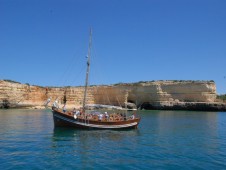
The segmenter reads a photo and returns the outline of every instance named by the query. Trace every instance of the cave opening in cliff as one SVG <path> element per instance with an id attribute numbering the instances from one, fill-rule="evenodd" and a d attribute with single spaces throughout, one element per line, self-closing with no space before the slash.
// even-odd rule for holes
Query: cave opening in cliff
<path id="1" fill-rule="evenodd" d="M 9 107 L 10 103 L 7 99 L 4 99 L 2 102 L 2 106 L 4 109 L 8 109 L 10 106 Z"/>
<path id="2" fill-rule="evenodd" d="M 152 110 L 153 108 L 153 106 L 148 102 L 143 102 L 140 106 L 141 111 L 143 109 L 148 110 Z"/>

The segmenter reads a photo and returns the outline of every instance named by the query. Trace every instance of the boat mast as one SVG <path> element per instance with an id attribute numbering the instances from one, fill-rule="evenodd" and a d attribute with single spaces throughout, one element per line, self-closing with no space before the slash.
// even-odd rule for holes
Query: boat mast
<path id="1" fill-rule="evenodd" d="M 92 38 L 92 30 L 90 27 L 90 34 L 89 45 L 87 59 L 87 68 L 86 73 L 85 88 L 84 94 L 83 105 L 83 111 L 85 112 L 86 99 L 87 95 L 87 90 L 89 78 L 90 64 L 90 56 L 91 52 Z"/>

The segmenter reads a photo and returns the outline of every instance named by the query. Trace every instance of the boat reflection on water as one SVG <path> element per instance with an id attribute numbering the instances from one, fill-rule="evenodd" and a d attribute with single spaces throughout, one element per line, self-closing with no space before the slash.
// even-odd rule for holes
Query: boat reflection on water
<path id="1" fill-rule="evenodd" d="M 78 130 L 70 128 L 64 129 L 66 128 L 57 127 L 59 128 L 54 128 L 52 140 L 52 154 L 57 157 L 62 151 L 65 155 L 69 155 L 73 156 L 73 159 L 80 160 L 88 160 L 92 158 L 96 159 L 96 155 L 103 155 L 106 159 L 111 160 L 113 155 L 118 154 L 120 155 L 131 149 L 137 150 L 133 148 L 138 146 L 140 133 L 139 135 L 139 129 L 129 130 L 118 131 L 112 130 Z M 94 167 L 87 167 L 87 163 L 83 165 L 89 169 Z M 102 157 L 98 158 L 98 159 L 102 159 Z"/>
<path id="2" fill-rule="evenodd" d="M 54 128 L 51 146 L 51 157 L 56 158 L 62 157 L 63 152 L 63 159 L 66 166 L 67 163 L 67 168 L 70 164 L 74 169 L 75 165 L 76 167 L 83 167 L 79 169 L 94 169 L 102 164 L 104 157 L 104 164 L 116 164 L 120 160 L 122 156 L 126 157 L 131 154 L 136 155 L 140 141 L 139 129 L 118 131 L 114 130 L 78 130 L 71 128 L 64 129 L 66 128 L 57 127 L 59 128 Z"/>
<path id="3" fill-rule="evenodd" d="M 53 141 L 70 140 L 80 140 L 81 142 L 84 140 L 99 141 L 103 139 L 114 141 L 119 141 L 124 139 L 122 138 L 131 138 L 139 135 L 139 129 L 129 130 L 88 130 L 80 130 L 71 128 L 61 127 L 55 127 L 53 131 Z"/>

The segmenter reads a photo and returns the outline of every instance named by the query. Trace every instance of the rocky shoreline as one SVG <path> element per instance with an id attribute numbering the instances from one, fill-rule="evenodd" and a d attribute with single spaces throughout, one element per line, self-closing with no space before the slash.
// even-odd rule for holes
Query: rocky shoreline
<path id="1" fill-rule="evenodd" d="M 151 103 L 146 103 L 141 106 L 141 109 L 150 110 L 177 110 L 194 111 L 226 111 L 226 103 L 216 102 L 211 103 L 199 102 L 180 102 L 176 104 L 171 105 L 165 104 L 167 103 L 162 103 L 156 102 L 156 103 L 149 104 Z"/>

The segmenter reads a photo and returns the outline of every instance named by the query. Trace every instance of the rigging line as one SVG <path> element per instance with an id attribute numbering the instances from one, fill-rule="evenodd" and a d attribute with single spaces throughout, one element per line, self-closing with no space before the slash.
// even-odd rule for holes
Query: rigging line
<path id="1" fill-rule="evenodd" d="M 109 90 L 104 90 L 103 88 L 102 93 L 103 99 L 105 104 L 107 104 L 111 105 L 111 104 L 107 91 Z"/>
<path id="2" fill-rule="evenodd" d="M 67 70 L 64 70 L 61 75 L 60 77 L 59 75 L 59 78 L 56 84 L 58 85 L 56 86 L 59 86 L 61 81 L 62 84 L 62 81 L 65 76 L 67 72 Z M 69 68 L 67 65 L 66 68 Z M 65 83 L 64 81 L 63 85 Z"/>
<path id="3" fill-rule="evenodd" d="M 109 105 L 111 105 L 110 99 L 108 94 L 106 90 L 106 93 Z"/>
<path id="4" fill-rule="evenodd" d="M 82 65 L 80 64 L 79 66 L 75 65 L 72 64 L 74 63 L 71 63 L 72 67 L 71 65 L 71 69 L 70 73 L 73 73 L 75 70 L 77 73 L 77 74 L 72 76 L 70 76 L 74 78 L 71 80 L 68 79 L 68 84 L 70 81 L 72 85 L 73 80 L 74 80 L 80 75 L 78 74 L 82 74 L 80 73 L 84 70 L 85 66 L 86 65 Z M 79 58 L 82 59 L 82 58 L 83 57 Z M 84 63 L 83 61 L 82 63 Z M 81 71 L 78 71 L 79 70 Z"/>
<path id="5" fill-rule="evenodd" d="M 64 73 L 65 74 L 63 74 L 61 79 L 64 80 L 62 85 L 64 85 L 62 86 L 68 85 L 69 78 L 68 80 L 69 76 L 70 78 L 70 73 L 72 70 L 72 64 L 74 64 L 74 62 L 70 62 L 70 66 L 69 64 L 67 68 Z"/>
<path id="6" fill-rule="evenodd" d="M 82 82 L 84 81 L 79 78 L 80 76 L 81 74 L 82 76 L 83 71 L 84 73 L 85 67 L 84 65 L 83 67 L 81 67 L 80 71 L 76 74 L 78 75 L 73 76 L 75 77 L 73 78 L 71 84 L 72 82 L 72 84 L 76 82 L 76 80 L 80 80 L 78 83 L 82 86 L 84 82 Z"/>
<path id="7" fill-rule="evenodd" d="M 71 65 L 69 68 L 71 69 L 72 68 L 79 68 L 77 67 L 73 67 L 76 66 L 77 63 L 82 60 L 82 63 L 84 63 L 83 59 L 84 58 L 80 56 L 80 57 L 75 58 L 77 57 L 72 58 L 75 60 L 77 59 L 78 62 L 76 63 L 75 65 L 74 61 L 72 62 L 70 62 L 70 66 Z M 80 64 L 81 65 L 77 64 L 80 66 L 84 66 L 82 67 L 81 68 L 77 75 L 80 74 L 81 74 L 81 73 L 85 67 L 83 64 Z M 75 75 L 71 76 L 74 77 L 72 81 L 70 81 L 72 85 L 74 81 L 75 83 L 75 78 L 76 80 L 78 76 L 73 76 Z M 65 81 L 69 82 L 69 80 L 64 81 L 67 82 Z M 74 72 L 73 70 L 72 72 Z M 64 77 L 66 77 L 65 75 Z"/>
<path id="8" fill-rule="evenodd" d="M 70 77 L 66 75 L 69 73 L 68 72 L 74 67 L 72 66 L 77 64 L 78 63 L 74 61 L 79 61 L 80 58 L 76 56 L 78 55 L 73 55 L 69 58 L 70 59 L 68 60 L 72 62 L 65 62 L 65 63 L 69 63 L 63 68 L 66 68 L 62 74 L 61 75 L 60 77 L 59 75 L 59 79 L 57 83 L 58 86 L 63 79 L 64 79 L 63 85 L 65 85 L 67 80 L 66 77 Z"/>
<path id="9" fill-rule="evenodd" d="M 117 96 L 116 95 L 116 99 L 120 107 L 122 107 L 119 101 Z"/>

